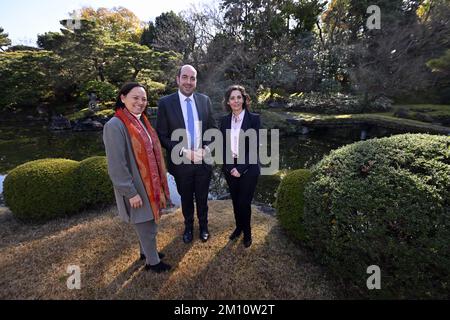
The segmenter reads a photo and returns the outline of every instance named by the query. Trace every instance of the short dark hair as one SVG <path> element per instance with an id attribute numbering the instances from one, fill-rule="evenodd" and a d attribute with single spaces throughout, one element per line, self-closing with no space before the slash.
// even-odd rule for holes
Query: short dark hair
<path id="1" fill-rule="evenodd" d="M 118 94 L 115 105 L 115 109 L 121 109 L 125 108 L 125 104 L 122 102 L 121 97 L 122 95 L 126 95 L 125 96 L 132 90 L 137 87 L 140 87 L 144 89 L 148 97 L 148 95 L 147 90 L 145 86 L 139 83 L 135 82 L 127 82 L 129 83 L 125 83 L 121 88 Z"/>
<path id="2" fill-rule="evenodd" d="M 250 107 L 251 101 L 249 94 L 248 94 L 243 86 L 239 85 L 231 85 L 226 91 L 224 96 L 223 105 L 225 111 L 230 112 L 232 111 L 231 107 L 229 106 L 228 102 L 233 91 L 238 90 L 240 91 L 243 97 L 243 109 L 250 111 Z"/>

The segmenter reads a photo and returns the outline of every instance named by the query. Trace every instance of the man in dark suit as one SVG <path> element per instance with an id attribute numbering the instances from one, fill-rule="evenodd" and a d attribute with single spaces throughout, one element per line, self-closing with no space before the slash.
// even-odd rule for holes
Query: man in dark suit
<path id="1" fill-rule="evenodd" d="M 183 239 L 184 243 L 190 243 L 193 238 L 194 212 L 194 195 L 197 208 L 197 213 L 200 229 L 200 239 L 205 243 L 210 237 L 208 227 L 208 207 L 207 203 L 209 188 L 212 172 L 212 167 L 202 161 L 207 149 L 207 145 L 212 141 L 204 142 L 202 138 L 206 130 L 216 127 L 212 113 L 211 102 L 208 96 L 195 92 L 197 83 L 197 71 L 191 65 L 186 65 L 180 68 L 177 76 L 178 92 L 161 98 L 159 102 L 156 128 L 162 145 L 167 151 L 169 172 L 174 176 L 179 194 L 180 194 L 185 225 Z M 172 132 L 181 130 L 182 134 L 172 140 Z M 178 156 L 184 158 L 181 164 L 179 160 Z"/>

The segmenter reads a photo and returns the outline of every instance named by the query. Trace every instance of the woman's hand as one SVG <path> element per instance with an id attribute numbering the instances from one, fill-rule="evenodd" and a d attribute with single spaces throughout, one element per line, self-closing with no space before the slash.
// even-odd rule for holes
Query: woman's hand
<path id="1" fill-rule="evenodd" d="M 240 178 L 241 176 L 237 169 L 235 168 L 233 168 L 230 173 L 231 175 L 237 178 Z"/>
<path id="2" fill-rule="evenodd" d="M 139 196 L 141 195 L 136 195 L 136 196 L 130 199 L 129 200 L 130 204 L 133 209 L 137 209 L 142 207 L 143 206 L 143 202 L 141 197 Z"/>

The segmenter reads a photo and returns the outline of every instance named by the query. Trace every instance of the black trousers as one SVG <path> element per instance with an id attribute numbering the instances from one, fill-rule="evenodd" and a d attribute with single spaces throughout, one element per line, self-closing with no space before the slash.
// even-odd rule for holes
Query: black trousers
<path id="1" fill-rule="evenodd" d="M 226 171 L 225 176 L 229 189 L 232 200 L 234 213 L 236 224 L 236 229 L 243 231 L 245 240 L 251 239 L 251 204 L 254 194 L 258 180 L 258 176 L 254 176 L 244 175 L 239 178 L 234 177 Z"/>
<path id="2" fill-rule="evenodd" d="M 183 173 L 175 176 L 176 183 L 178 192 L 181 197 L 182 210 L 186 229 L 192 230 L 194 225 L 194 196 L 197 208 L 197 215 L 199 222 L 200 230 L 206 230 L 208 226 L 208 207 L 207 203 L 210 183 L 212 174 L 213 173 L 202 166 L 194 165 Z"/>

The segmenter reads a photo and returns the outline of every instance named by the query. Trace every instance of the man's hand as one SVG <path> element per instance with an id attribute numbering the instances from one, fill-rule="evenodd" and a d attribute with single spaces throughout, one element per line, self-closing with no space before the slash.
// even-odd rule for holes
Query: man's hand
<path id="1" fill-rule="evenodd" d="M 139 196 L 141 195 L 136 195 L 136 196 L 130 199 L 129 198 L 129 202 L 132 208 L 137 209 L 142 207 L 143 206 L 143 202 L 141 197 Z"/>
<path id="2" fill-rule="evenodd" d="M 203 149 L 199 149 L 195 151 L 187 149 L 184 149 L 183 152 L 184 156 L 191 161 L 195 163 L 203 162 L 202 161 L 203 159 L 205 154 L 205 150 Z"/>
<path id="3" fill-rule="evenodd" d="M 235 168 L 233 168 L 230 173 L 231 175 L 237 178 L 240 178 L 241 176 L 237 169 Z"/>
<path id="4" fill-rule="evenodd" d="M 193 152 L 192 150 L 183 148 L 182 152 L 183 152 L 184 157 L 188 159 L 189 161 L 193 161 Z"/>
<path id="5" fill-rule="evenodd" d="M 203 149 L 199 149 L 194 152 L 194 163 L 197 163 L 202 162 L 205 155 L 205 150 Z"/>

